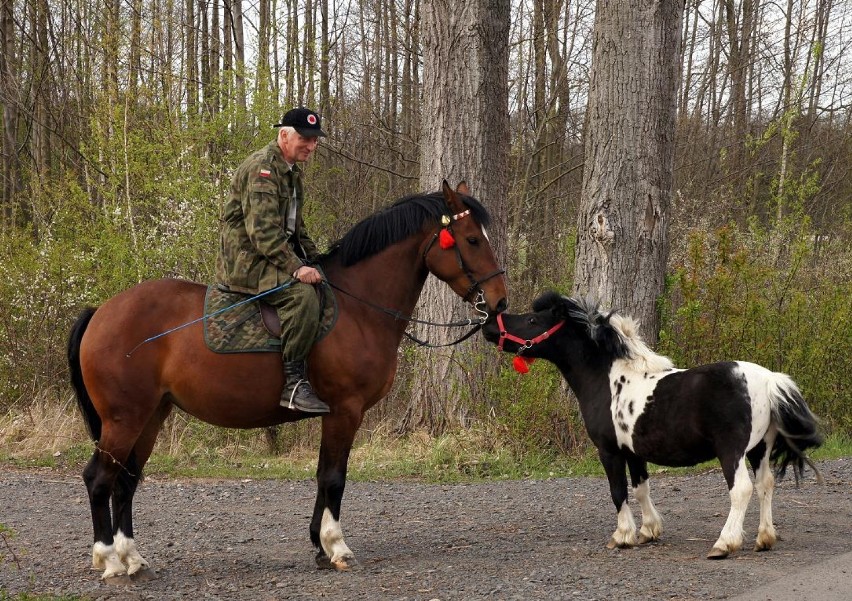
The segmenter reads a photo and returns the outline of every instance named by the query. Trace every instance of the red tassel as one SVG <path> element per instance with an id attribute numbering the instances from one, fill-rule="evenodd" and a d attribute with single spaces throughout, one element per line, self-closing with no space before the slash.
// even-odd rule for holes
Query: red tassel
<path id="1" fill-rule="evenodd" d="M 441 248 L 445 250 L 451 248 L 455 245 L 455 240 L 452 234 L 447 228 L 441 230 L 439 237 L 439 243 Z"/>
<path id="2" fill-rule="evenodd" d="M 517 372 L 521 374 L 527 374 L 530 370 L 529 365 L 533 363 L 535 359 L 533 358 L 529 358 L 518 355 L 516 355 L 513 360 L 513 367 Z"/>

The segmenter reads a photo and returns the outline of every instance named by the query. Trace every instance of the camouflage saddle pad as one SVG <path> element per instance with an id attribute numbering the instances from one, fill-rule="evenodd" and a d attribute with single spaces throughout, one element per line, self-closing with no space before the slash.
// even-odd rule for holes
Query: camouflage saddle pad
<path id="1" fill-rule="evenodd" d="M 261 312 L 262 299 L 247 301 L 251 295 L 224 290 L 215 284 L 207 287 L 204 306 L 204 340 L 210 350 L 221 353 L 260 352 L 281 352 L 281 340 L 265 326 Z M 321 313 L 315 343 L 324 337 L 333 328 L 337 318 L 337 303 L 330 286 L 324 284 L 316 288 L 320 297 Z M 275 318 L 274 308 L 270 307 Z"/>

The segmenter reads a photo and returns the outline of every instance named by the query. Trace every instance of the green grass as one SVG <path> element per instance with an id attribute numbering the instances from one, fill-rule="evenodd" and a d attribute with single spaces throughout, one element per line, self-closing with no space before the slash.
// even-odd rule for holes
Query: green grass
<path id="1" fill-rule="evenodd" d="M 434 438 L 418 437 L 396 440 L 381 440 L 359 444 L 352 450 L 347 478 L 353 481 L 405 480 L 432 483 L 453 483 L 605 475 L 595 450 L 590 444 L 580 455 L 570 456 L 538 451 L 517 454 L 498 444 L 490 444 L 481 436 L 468 433 Z M 189 478 L 313 479 L 315 474 L 317 449 L 301 448 L 284 455 L 275 455 L 248 451 L 224 454 L 213 452 L 191 453 L 187 456 L 155 453 L 144 469 L 147 476 Z M 92 452 L 91 444 L 78 444 L 55 456 L 51 454 L 23 460 L 0 455 L 0 463 L 21 469 L 37 467 L 59 469 L 79 474 Z M 828 438 L 822 446 L 809 455 L 815 460 L 826 460 L 852 456 L 852 439 L 835 435 Z M 649 472 L 653 475 L 694 473 L 718 468 L 718 462 L 714 460 L 694 467 L 673 468 L 649 464 Z"/>

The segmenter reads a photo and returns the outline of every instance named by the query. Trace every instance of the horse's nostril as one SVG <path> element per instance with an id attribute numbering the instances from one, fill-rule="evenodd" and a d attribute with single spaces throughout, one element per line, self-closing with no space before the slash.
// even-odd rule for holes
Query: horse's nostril
<path id="1" fill-rule="evenodd" d="M 497 306 L 497 312 L 500 313 L 505 311 L 508 307 L 508 302 L 506 298 L 502 298 L 498 303 Z"/>

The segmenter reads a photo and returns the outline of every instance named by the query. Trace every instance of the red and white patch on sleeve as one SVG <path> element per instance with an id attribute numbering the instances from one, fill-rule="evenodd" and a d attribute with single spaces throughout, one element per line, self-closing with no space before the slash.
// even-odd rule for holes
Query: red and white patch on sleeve
<path id="1" fill-rule="evenodd" d="M 271 174 L 271 171 L 266 169 L 260 169 L 259 174 L 260 177 L 268 178 Z"/>

